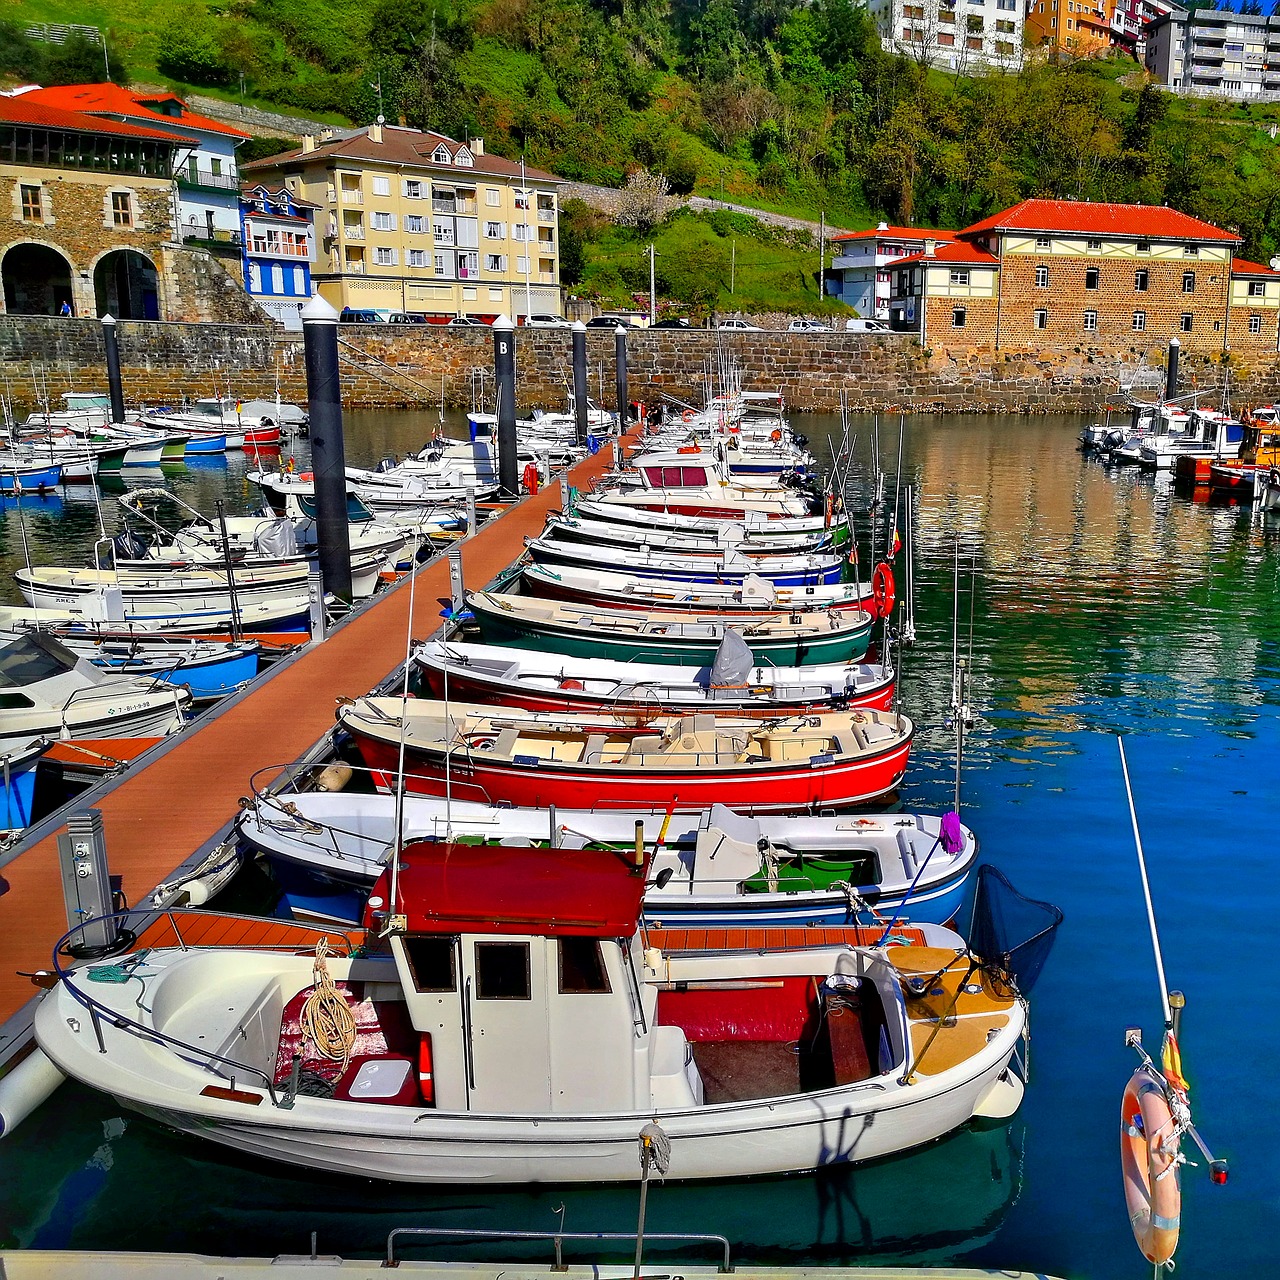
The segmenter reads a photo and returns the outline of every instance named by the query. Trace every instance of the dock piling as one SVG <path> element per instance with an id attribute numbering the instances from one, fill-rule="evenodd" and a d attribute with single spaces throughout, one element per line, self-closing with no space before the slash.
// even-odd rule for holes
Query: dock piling
<path id="1" fill-rule="evenodd" d="M 125 416 L 120 359 L 115 318 L 108 313 L 101 318 L 103 334 L 110 403 L 111 421 L 115 423 L 124 423 Z"/>
<path id="2" fill-rule="evenodd" d="M 589 393 L 587 367 L 586 342 L 586 325 L 580 320 L 576 320 L 572 327 L 572 365 L 574 396 L 575 429 L 577 442 L 581 447 L 586 445 L 588 431 L 588 399 Z"/>
<path id="3" fill-rule="evenodd" d="M 518 492 L 518 467 L 515 404 L 515 340 L 513 322 L 505 315 L 501 315 L 493 322 L 495 375 L 497 387 L 497 442 L 500 489 L 504 497 L 515 498 Z"/>
<path id="4" fill-rule="evenodd" d="M 1180 340 L 1176 336 L 1169 342 L 1167 362 L 1165 396 L 1165 401 L 1172 401 L 1177 395 L 1180 353 Z"/>
<path id="5" fill-rule="evenodd" d="M 615 330 L 616 394 L 618 430 L 623 433 L 627 429 L 628 397 L 627 358 L 627 336 L 625 326 L 619 325 Z"/>

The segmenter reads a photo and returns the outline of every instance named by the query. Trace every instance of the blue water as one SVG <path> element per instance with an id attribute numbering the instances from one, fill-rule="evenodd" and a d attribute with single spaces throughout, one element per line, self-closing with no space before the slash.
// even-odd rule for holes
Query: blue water
<path id="1" fill-rule="evenodd" d="M 1280 1169 L 1269 1151 L 1280 1035 L 1267 942 L 1279 895 L 1273 871 L 1280 820 L 1278 761 L 1280 528 L 1252 523 L 1247 512 L 1188 503 L 1161 481 L 1107 472 L 1074 454 L 1075 421 L 974 418 L 911 422 L 902 473 L 919 487 L 918 642 L 907 658 L 905 704 L 920 730 L 903 797 L 909 806 L 947 807 L 954 782 L 953 736 L 945 724 L 951 684 L 952 564 L 960 543 L 962 651 L 972 653 L 971 703 L 977 716 L 961 769 L 961 813 L 980 835 L 984 852 L 1024 893 L 1058 903 L 1067 917 L 1032 1001 L 1031 1089 L 1011 1125 L 959 1134 L 926 1150 L 866 1167 L 744 1185 L 655 1187 L 649 1202 L 650 1229 L 724 1232 L 743 1257 L 790 1261 L 954 1263 L 1034 1269 L 1072 1278 L 1150 1276 L 1132 1240 L 1121 1193 L 1117 1143 L 1120 1093 L 1137 1059 L 1122 1045 L 1125 1026 L 1141 1025 L 1149 1051 L 1158 1049 L 1160 1005 L 1115 737 L 1124 734 L 1170 984 L 1188 995 L 1182 1045 L 1196 1118 L 1208 1142 L 1233 1165 L 1228 1186 L 1210 1187 L 1204 1167 L 1186 1170 L 1178 1276 L 1268 1276 L 1280 1215 Z M 322 1250 L 374 1254 L 394 1225 L 553 1228 L 563 1204 L 568 1229 L 629 1229 L 637 1206 L 633 1190 L 555 1188 L 531 1193 L 385 1187 L 274 1168 L 168 1134 L 70 1086 L 0 1146 L 0 1240 L 27 1246 L 159 1247 L 272 1254 L 306 1247 L 315 1228 Z M 422 431 L 388 415 L 367 433 L 374 452 Z M 896 423 L 883 445 L 892 472 Z M 818 420 L 807 429 L 818 440 L 831 425 Z M 858 423 L 864 462 L 870 423 Z"/>

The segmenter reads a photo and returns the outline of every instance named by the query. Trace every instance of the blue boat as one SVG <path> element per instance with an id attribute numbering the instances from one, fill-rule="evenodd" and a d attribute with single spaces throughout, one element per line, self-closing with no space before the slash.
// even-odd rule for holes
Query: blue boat
<path id="1" fill-rule="evenodd" d="M 4 794 L 4 810 L 0 830 L 9 831 L 22 830 L 31 824 L 37 765 L 48 746 L 42 738 L 23 743 L 0 745 L 0 781 Z"/>
<path id="2" fill-rule="evenodd" d="M 0 493 L 11 494 L 38 491 L 54 488 L 60 483 L 62 475 L 62 467 L 56 464 L 46 465 L 17 464 L 10 461 L 0 464 Z"/>
<path id="3" fill-rule="evenodd" d="M 86 657 L 96 666 L 116 674 L 151 677 L 174 685 L 186 685 L 196 701 L 212 701 L 234 691 L 258 674 L 260 647 L 256 642 L 185 641 L 173 639 L 93 637 L 73 631 L 63 631 L 58 636 L 73 652 Z"/>
<path id="4" fill-rule="evenodd" d="M 227 439 L 225 435 L 219 436 L 211 435 L 207 436 L 194 436 L 188 437 L 184 456 L 190 457 L 194 455 L 212 455 L 225 454 L 227 446 Z"/>

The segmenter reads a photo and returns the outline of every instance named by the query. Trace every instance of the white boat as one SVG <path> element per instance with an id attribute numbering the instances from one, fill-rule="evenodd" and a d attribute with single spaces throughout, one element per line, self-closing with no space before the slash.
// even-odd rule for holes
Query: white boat
<path id="1" fill-rule="evenodd" d="M 38 1046 L 60 1071 L 175 1130 L 309 1170 L 424 1184 L 498 1184 L 637 1182 L 637 1135 L 658 1125 L 676 1177 L 694 1180 L 795 1172 L 879 1158 L 929 1143 L 978 1116 L 1009 1117 L 1020 1103 L 1024 1086 L 1013 1061 L 1027 1027 L 1027 1004 L 1014 975 L 972 954 L 960 936 L 935 926 L 915 926 L 876 948 L 862 931 L 811 935 L 807 945 L 699 952 L 691 937 L 638 930 L 645 868 L 611 851 L 458 848 L 430 841 L 405 850 L 393 884 L 384 876 L 375 889 L 373 925 L 394 916 L 393 931 L 365 954 L 316 956 L 227 948 L 156 948 L 109 964 L 130 981 L 94 981 L 95 965 L 58 971 L 59 982 L 41 998 L 34 1017 Z M 323 1050 L 304 1028 L 322 1003 L 336 1028 Z"/>
<path id="2" fill-rule="evenodd" d="M 1139 450 L 1139 465 L 1146 470 L 1164 471 L 1173 469 L 1181 456 L 1215 460 L 1237 456 L 1244 436 L 1244 424 L 1227 414 L 1215 410 L 1197 409 L 1187 414 L 1183 428 L 1178 434 L 1160 433 L 1145 440 Z"/>
<path id="3" fill-rule="evenodd" d="M 676 554 L 723 554 L 727 548 L 734 547 L 747 556 L 780 556 L 821 553 L 832 545 L 832 530 L 819 530 L 802 538 L 794 534 L 775 539 L 768 528 L 749 528 L 741 523 L 724 520 L 713 526 L 704 521 L 688 529 L 635 525 L 585 517 L 579 511 L 568 517 L 554 510 L 547 516 L 544 537 L 596 546 L 649 549 L 653 548 Z"/>
<path id="4" fill-rule="evenodd" d="M 572 507 L 573 515 L 592 521 L 711 537 L 717 536 L 718 529 L 727 524 L 742 529 L 747 538 L 763 537 L 773 541 L 792 541 L 803 544 L 813 538 L 827 535 L 832 524 L 821 514 L 798 517 L 793 519 L 771 518 L 760 512 L 744 511 L 738 519 L 716 517 L 696 518 L 668 512 L 636 509 L 621 504 L 598 501 L 592 496 L 578 496 Z"/>
<path id="5" fill-rule="evenodd" d="M 1108 451 L 1111 462 L 1134 465 L 1140 461 L 1144 447 L 1160 437 L 1179 435 L 1185 431 L 1188 415 L 1187 411 L 1175 404 L 1152 403 L 1135 405 L 1129 430 L 1123 441 Z"/>
<path id="6" fill-rule="evenodd" d="M 188 689 L 151 678 L 109 674 L 72 651 L 54 637 L 39 633 L 0 632 L 0 744 L 12 745 L 38 737 L 54 739 L 147 737 L 165 735 L 183 728 L 193 697 Z"/>

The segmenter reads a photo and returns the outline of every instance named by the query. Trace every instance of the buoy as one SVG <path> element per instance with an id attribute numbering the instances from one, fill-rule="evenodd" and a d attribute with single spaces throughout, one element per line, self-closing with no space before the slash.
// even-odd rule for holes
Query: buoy
<path id="1" fill-rule="evenodd" d="M 1134 1072 L 1125 1088 L 1122 1104 L 1120 1141 L 1122 1170 L 1126 1204 L 1135 1239 L 1146 1260 L 1161 1266 L 1172 1258 L 1178 1243 L 1180 1220 L 1180 1190 L 1178 1164 L 1180 1137 L 1164 1090 L 1145 1065 Z"/>
<path id="2" fill-rule="evenodd" d="M 7 1135 L 49 1097 L 66 1078 L 65 1074 L 36 1046 L 30 1053 L 0 1078 L 0 1137 Z"/>
<path id="3" fill-rule="evenodd" d="M 883 562 L 875 567 L 872 577 L 872 592 L 877 616 L 883 618 L 888 617 L 892 610 L 896 601 L 896 589 L 892 569 L 888 564 Z"/>
<path id="4" fill-rule="evenodd" d="M 322 792 L 338 792 L 343 790 L 352 778 L 353 772 L 351 766 L 341 763 L 334 763 L 325 768 L 316 780 L 315 789 Z"/>

